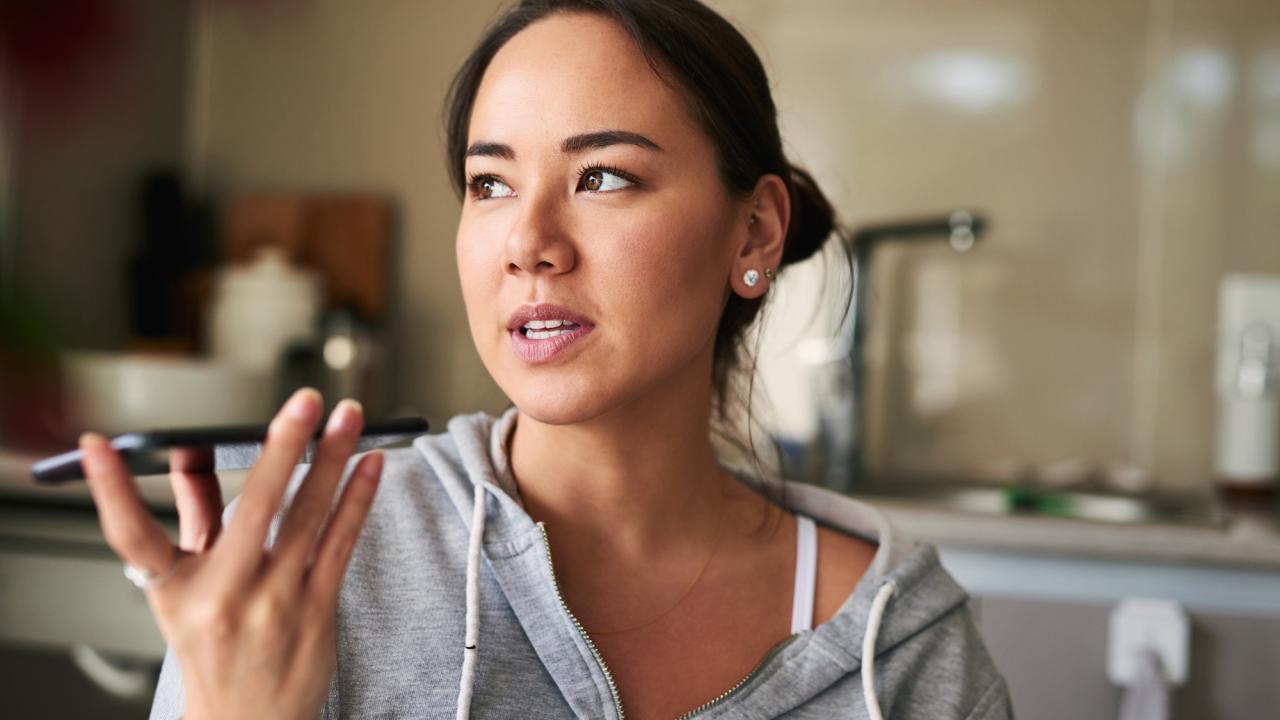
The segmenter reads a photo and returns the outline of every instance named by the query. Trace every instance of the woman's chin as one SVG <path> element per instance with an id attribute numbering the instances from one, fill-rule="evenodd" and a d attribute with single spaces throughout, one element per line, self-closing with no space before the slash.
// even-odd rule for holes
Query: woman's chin
<path id="1" fill-rule="evenodd" d="M 570 394 L 558 394 L 541 390 L 532 392 L 527 390 L 511 398 L 521 414 L 540 423 L 550 425 L 570 425 L 585 422 L 599 415 L 605 409 L 598 399 L 594 401 L 587 398 L 577 397 Z"/>

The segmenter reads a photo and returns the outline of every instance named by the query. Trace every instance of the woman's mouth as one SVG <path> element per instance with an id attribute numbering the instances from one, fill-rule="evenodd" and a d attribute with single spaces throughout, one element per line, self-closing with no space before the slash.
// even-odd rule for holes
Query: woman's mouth
<path id="1" fill-rule="evenodd" d="M 550 321 L 533 321 L 520 328 L 510 331 L 510 335 L 513 348 L 524 360 L 533 364 L 545 362 L 558 355 L 594 330 L 594 326 L 580 325 L 565 321 L 552 320 Z"/>
<path id="2" fill-rule="evenodd" d="M 532 321 L 520 329 L 527 338 L 535 340 L 547 339 L 571 332 L 582 327 L 574 323 L 566 321 L 554 320 L 550 321 Z"/>

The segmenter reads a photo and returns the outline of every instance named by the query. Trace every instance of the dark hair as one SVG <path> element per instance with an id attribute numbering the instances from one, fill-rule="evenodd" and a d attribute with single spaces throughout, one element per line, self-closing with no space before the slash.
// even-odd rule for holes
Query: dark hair
<path id="1" fill-rule="evenodd" d="M 694 116 L 717 148 L 721 177 L 732 193 L 744 195 L 752 191 L 761 176 L 774 173 L 785 182 L 790 197 L 791 215 L 781 263 L 783 267 L 810 258 L 836 229 L 834 210 L 809 173 L 791 164 L 784 154 L 774 105 L 764 67 L 750 44 L 731 23 L 697 0 L 523 0 L 493 22 L 454 78 L 446 105 L 447 157 L 451 179 L 460 197 L 465 191 L 465 155 L 470 118 L 477 90 L 490 61 L 507 41 L 536 21 L 559 12 L 598 14 L 617 22 L 639 46 L 655 73 L 686 96 Z M 746 348 L 742 338 L 760 310 L 764 298 L 749 299 L 731 293 L 718 325 L 713 352 L 713 400 L 719 420 L 727 422 L 737 396 L 733 375 Z M 751 401 L 755 372 L 755 354 L 749 354 L 752 364 L 747 379 L 745 410 L 751 428 Z M 754 441 L 749 432 L 750 455 L 759 470 Z"/>

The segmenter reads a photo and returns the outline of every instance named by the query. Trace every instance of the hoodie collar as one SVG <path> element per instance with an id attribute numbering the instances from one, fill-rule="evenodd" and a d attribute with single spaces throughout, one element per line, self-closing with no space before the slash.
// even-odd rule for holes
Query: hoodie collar
<path id="1" fill-rule="evenodd" d="M 815 628 L 797 634 L 755 671 L 751 681 L 733 694 L 732 700 L 708 709 L 703 716 L 737 715 L 748 707 L 772 717 L 794 708 L 861 666 L 861 642 L 870 608 L 878 589 L 891 578 L 898 587 L 882 618 L 876 657 L 924 630 L 968 599 L 967 593 L 943 570 L 933 546 L 910 544 L 896 534 L 886 517 L 871 505 L 822 487 L 785 481 L 781 502 L 790 510 L 879 545 L 870 568 L 834 616 Z M 448 437 L 457 453 L 426 435 L 413 442 L 439 477 L 465 525 L 470 529 L 476 481 L 486 486 L 486 512 L 492 513 L 484 528 L 484 545 L 494 570 L 502 574 L 506 561 L 529 550 L 541 536 L 536 524 L 520 504 L 506 446 L 515 424 L 517 410 L 513 405 L 496 418 L 481 412 L 453 417 L 448 424 Z M 759 482 L 747 474 L 730 471 L 741 481 L 758 490 Z M 498 578 L 506 586 L 511 579 Z"/>
<path id="2" fill-rule="evenodd" d="M 454 439 L 468 478 L 479 479 L 497 500 L 505 523 L 512 523 L 511 534 L 491 525 L 486 528 L 486 541 L 504 540 L 525 535 L 534 523 L 524 509 L 511 467 L 508 448 L 519 410 L 512 405 L 495 418 L 483 412 L 456 416 L 448 422 L 449 435 Z M 818 486 L 785 480 L 782 484 L 781 503 L 790 511 L 810 517 L 822 524 L 854 535 L 878 545 L 871 568 L 873 575 L 882 576 L 901 564 L 913 547 L 900 539 L 884 514 L 869 504 Z M 455 505 L 469 525 L 473 486 L 450 484 L 449 491 Z M 747 473 L 725 467 L 738 480 L 758 491 L 762 490 L 761 482 Z M 421 437 L 417 444 L 425 453 L 429 446 Z M 439 463 L 438 452 L 431 452 Z"/>

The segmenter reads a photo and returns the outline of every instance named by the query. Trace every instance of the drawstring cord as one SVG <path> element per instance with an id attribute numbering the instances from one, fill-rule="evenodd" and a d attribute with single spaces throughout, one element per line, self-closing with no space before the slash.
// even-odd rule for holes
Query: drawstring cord
<path id="1" fill-rule="evenodd" d="M 862 683 L 866 708 L 871 720 L 884 720 L 875 692 L 874 661 L 877 636 L 885 607 L 896 589 L 896 584 L 892 579 L 884 583 L 877 592 L 869 612 L 862 647 Z"/>
<path id="2" fill-rule="evenodd" d="M 478 650 L 479 620 L 479 576 L 480 554 L 486 515 L 484 485 L 476 484 L 471 531 L 468 548 L 465 595 L 466 606 L 464 652 L 461 680 L 457 701 L 456 720 L 469 720 Z M 865 705 L 871 720 L 884 720 L 875 692 L 874 663 L 876 642 L 885 607 L 896 589 L 896 583 L 890 579 L 884 583 L 877 592 L 869 612 L 862 648 L 862 681 Z"/>
<path id="3" fill-rule="evenodd" d="M 483 484 L 477 483 L 475 489 L 475 495 L 468 552 L 465 593 L 466 608 L 465 623 L 464 655 L 460 685 L 457 701 L 456 720 L 468 720 L 470 716 L 470 708 L 474 685 L 475 668 L 478 654 L 479 612 L 479 576 L 480 554 L 486 516 L 485 509 L 485 496 L 486 490 Z"/>

